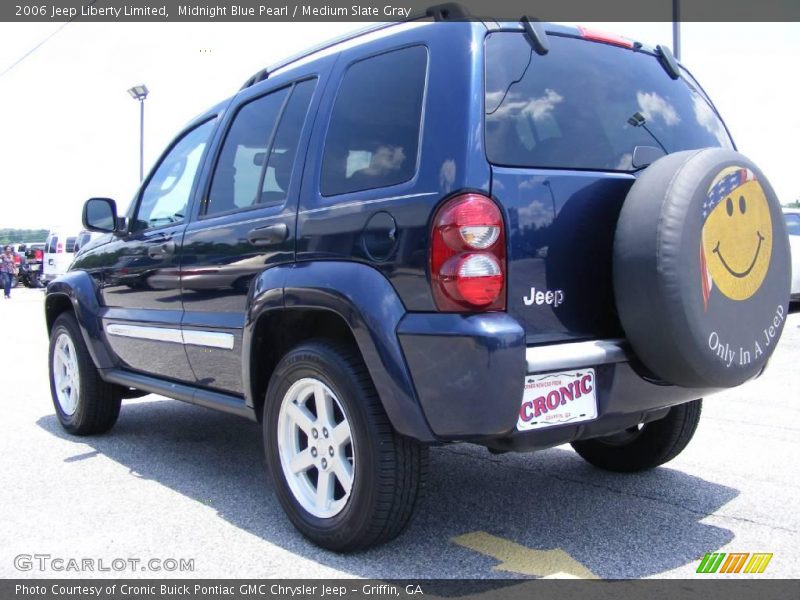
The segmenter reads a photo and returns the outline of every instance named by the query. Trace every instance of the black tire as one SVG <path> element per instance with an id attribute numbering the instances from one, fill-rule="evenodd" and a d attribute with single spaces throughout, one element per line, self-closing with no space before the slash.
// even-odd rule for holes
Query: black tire
<path id="1" fill-rule="evenodd" d="M 349 346 L 322 340 L 312 340 L 299 345 L 285 355 L 276 368 L 271 378 L 264 405 L 264 441 L 268 465 L 279 501 L 295 527 L 312 542 L 324 548 L 339 552 L 355 551 L 391 540 L 405 528 L 420 497 L 427 468 L 428 448 L 413 440 L 400 435 L 392 427 L 358 351 Z M 289 485 L 282 466 L 279 445 L 279 418 L 284 397 L 295 383 L 308 377 L 320 381 L 334 393 L 349 424 L 352 440 L 353 472 L 351 493 L 339 513 L 328 518 L 319 518 L 304 508 Z M 311 477 L 317 467 L 312 467 L 306 476 Z"/>
<path id="2" fill-rule="evenodd" d="M 65 312 L 56 319 L 50 335 L 49 360 L 49 374 L 51 393 L 57 417 L 65 430 L 74 435 L 87 435 L 103 433 L 111 429 L 117 420 L 120 410 L 122 391 L 120 387 L 104 381 L 95 366 L 86 346 L 74 315 L 70 312 Z M 71 414 L 65 411 L 58 398 L 54 373 L 54 359 L 58 340 L 63 335 L 68 336 L 75 351 L 79 376 L 77 399 L 74 410 Z"/>
<path id="3" fill-rule="evenodd" d="M 666 417 L 614 435 L 601 438 L 572 442 L 572 446 L 581 457 L 594 466 L 606 470 L 617 472 L 635 472 L 655 468 L 673 459 L 688 445 L 696 430 L 701 414 L 702 400 L 698 399 L 690 402 L 672 407 Z"/>
<path id="4" fill-rule="evenodd" d="M 778 342 L 786 320 L 790 290 L 791 262 L 788 235 L 777 195 L 762 172 L 754 163 L 737 152 L 717 148 L 672 153 L 652 163 L 636 180 L 625 199 L 615 231 L 613 267 L 614 294 L 622 327 L 636 356 L 661 380 L 687 388 L 727 388 L 737 386 L 761 373 Z"/>

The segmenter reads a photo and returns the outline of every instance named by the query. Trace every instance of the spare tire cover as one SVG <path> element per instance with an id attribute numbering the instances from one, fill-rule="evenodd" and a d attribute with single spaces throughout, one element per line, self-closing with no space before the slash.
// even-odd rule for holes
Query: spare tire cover
<path id="1" fill-rule="evenodd" d="M 759 168 L 743 155 L 730 150 L 712 148 L 674 153 L 657 160 L 640 174 L 625 200 L 615 232 L 613 274 L 615 296 L 621 323 L 635 354 L 647 368 L 664 381 L 686 387 L 729 387 L 738 385 L 760 373 L 775 348 L 787 317 L 790 285 L 790 252 L 786 227 L 776 194 Z"/>

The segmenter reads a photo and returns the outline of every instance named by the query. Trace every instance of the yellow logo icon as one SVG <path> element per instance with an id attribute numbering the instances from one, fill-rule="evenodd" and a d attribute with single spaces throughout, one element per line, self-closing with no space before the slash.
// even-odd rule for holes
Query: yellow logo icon
<path id="1" fill-rule="evenodd" d="M 769 267 L 772 249 L 772 222 L 769 205 L 763 190 L 752 171 L 746 168 L 730 167 L 720 172 L 710 186 L 703 207 L 704 224 L 702 229 L 701 262 L 703 293 L 706 308 L 711 291 L 714 285 L 728 298 L 738 301 L 746 300 L 756 293 L 764 281 Z"/>

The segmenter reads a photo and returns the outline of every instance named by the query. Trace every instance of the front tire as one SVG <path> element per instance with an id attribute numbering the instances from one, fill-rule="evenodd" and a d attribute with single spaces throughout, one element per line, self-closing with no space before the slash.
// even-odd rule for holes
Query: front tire
<path id="1" fill-rule="evenodd" d="M 611 436 L 573 442 L 572 446 L 579 455 L 592 465 L 602 469 L 617 472 L 635 472 L 655 468 L 675 458 L 690 442 L 696 430 L 701 414 L 702 400 L 698 399 L 690 402 L 672 407 L 664 418 L 632 428 Z"/>
<path id="2" fill-rule="evenodd" d="M 268 465 L 279 501 L 293 524 L 304 536 L 323 548 L 340 552 L 353 551 L 385 542 L 397 536 L 408 523 L 419 498 L 427 466 L 427 447 L 396 433 L 389 422 L 360 355 L 351 347 L 326 341 L 309 341 L 297 347 L 284 356 L 272 375 L 264 406 L 264 439 Z"/>
<path id="3" fill-rule="evenodd" d="M 121 400 L 121 388 L 102 379 L 88 351 L 73 313 L 65 312 L 56 319 L 51 332 L 49 354 L 49 373 L 51 393 L 57 417 L 65 430 L 75 435 L 86 435 L 104 433 L 113 427 L 119 415 Z"/>

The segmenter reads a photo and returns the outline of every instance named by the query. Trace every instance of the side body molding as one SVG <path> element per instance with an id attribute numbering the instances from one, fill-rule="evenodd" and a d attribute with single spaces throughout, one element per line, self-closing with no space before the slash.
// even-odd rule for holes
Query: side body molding
<path id="1" fill-rule="evenodd" d="M 351 330 L 390 420 L 398 432 L 422 441 L 435 441 L 434 436 L 423 414 L 396 332 L 399 323 L 406 313 L 405 308 L 389 281 L 379 271 L 362 263 L 339 261 L 309 261 L 273 268 L 264 272 L 255 283 L 248 308 L 243 337 L 243 366 L 245 381 L 249 381 L 251 348 L 257 320 L 269 311 L 301 309 L 326 310 L 336 313 L 345 321 Z M 245 399 L 250 406 L 254 405 L 249 389 Z M 283 294 L 276 293 L 282 286 Z"/>
<path id="2" fill-rule="evenodd" d="M 48 285 L 45 303 L 46 320 L 49 331 L 56 317 L 58 308 L 64 300 L 68 300 L 72 307 L 91 356 L 96 366 L 100 369 L 108 369 L 116 367 L 117 363 L 105 344 L 102 335 L 102 328 L 100 319 L 102 308 L 99 301 L 97 285 L 93 278 L 85 271 L 70 271 Z"/>

